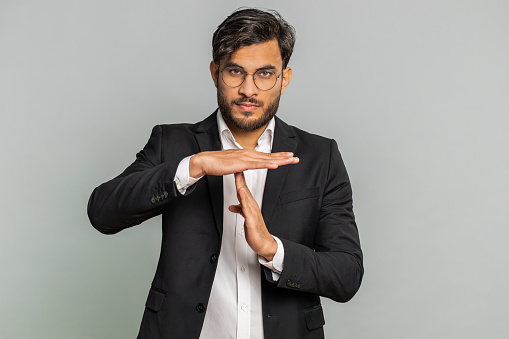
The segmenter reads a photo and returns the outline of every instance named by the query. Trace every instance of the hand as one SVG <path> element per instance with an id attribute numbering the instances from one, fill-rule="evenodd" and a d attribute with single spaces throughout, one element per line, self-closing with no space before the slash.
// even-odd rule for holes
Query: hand
<path id="1" fill-rule="evenodd" d="M 239 173 L 251 169 L 275 169 L 280 166 L 299 163 L 299 159 L 290 152 L 268 153 L 258 152 L 253 150 L 241 149 L 205 152 L 198 153 L 191 157 L 189 165 L 189 175 L 194 178 L 198 178 L 204 175 L 222 176 L 234 173 Z"/>
<path id="2" fill-rule="evenodd" d="M 268 232 L 259 207 L 247 186 L 245 180 L 243 173 L 235 173 L 235 182 L 237 190 L 237 194 L 240 204 L 229 206 L 229 210 L 232 212 L 241 214 L 245 220 L 244 226 L 246 241 L 253 250 L 253 251 L 267 259 L 268 261 L 272 261 L 278 246 L 275 240 L 269 232 Z"/>

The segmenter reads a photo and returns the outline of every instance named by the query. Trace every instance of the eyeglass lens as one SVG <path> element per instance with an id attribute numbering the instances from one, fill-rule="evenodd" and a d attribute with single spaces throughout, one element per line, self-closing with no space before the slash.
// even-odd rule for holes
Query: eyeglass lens
<path id="1" fill-rule="evenodd" d="M 230 87 L 237 87 L 241 85 L 244 81 L 248 74 L 243 70 L 239 68 L 235 67 L 226 67 L 222 72 L 222 77 L 225 84 Z M 261 90 L 268 90 L 274 87 L 275 83 L 276 85 L 277 78 L 276 74 L 270 70 L 259 70 L 253 74 L 253 79 L 256 86 Z"/>

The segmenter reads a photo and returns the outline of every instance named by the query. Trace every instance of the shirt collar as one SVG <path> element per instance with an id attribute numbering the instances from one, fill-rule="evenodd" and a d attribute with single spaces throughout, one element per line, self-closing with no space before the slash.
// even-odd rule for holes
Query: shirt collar
<path id="1" fill-rule="evenodd" d="M 218 129 L 221 141 L 222 146 L 223 150 L 235 148 L 241 149 L 242 147 L 236 142 L 234 137 L 223 118 L 221 113 L 218 108 L 217 115 L 217 119 Z M 258 145 L 255 149 L 259 151 L 270 153 L 271 152 L 275 127 L 275 118 L 273 117 L 269 122 L 266 128 L 258 140 Z"/>

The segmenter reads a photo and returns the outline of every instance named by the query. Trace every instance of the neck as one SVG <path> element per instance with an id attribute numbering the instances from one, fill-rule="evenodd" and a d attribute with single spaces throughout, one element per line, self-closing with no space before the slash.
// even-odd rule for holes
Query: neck
<path id="1" fill-rule="evenodd" d="M 227 125 L 232 133 L 237 143 L 244 149 L 255 149 L 258 144 L 258 140 L 263 133 L 268 124 L 267 124 L 260 128 L 256 130 L 247 132 L 238 130 L 229 123 L 230 122 L 225 121 Z"/>

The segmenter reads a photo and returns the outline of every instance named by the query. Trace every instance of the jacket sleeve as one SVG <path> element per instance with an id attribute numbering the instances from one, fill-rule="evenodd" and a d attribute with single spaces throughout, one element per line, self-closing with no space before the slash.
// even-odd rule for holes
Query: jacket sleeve
<path id="1" fill-rule="evenodd" d="M 351 299 L 360 287 L 363 274 L 363 259 L 358 232 L 354 217 L 351 185 L 336 142 L 331 140 L 329 168 L 320 209 L 318 223 L 315 233 L 314 249 L 302 244 L 282 239 L 285 251 L 284 268 L 277 283 L 277 287 L 313 293 L 318 295 L 327 297 L 340 302 L 345 302 Z M 271 282 L 272 277 L 266 269 L 265 276 Z"/>
<path id="2" fill-rule="evenodd" d="M 180 160 L 162 162 L 161 150 L 162 140 L 162 126 L 155 126 L 148 142 L 142 151 L 137 154 L 136 159 L 123 173 L 111 180 L 95 188 L 90 197 L 87 210 L 91 224 L 103 234 L 114 234 L 124 229 L 138 224 L 160 213 L 164 207 L 179 195 L 173 180 Z M 185 195 L 193 191 L 191 187 Z"/>

